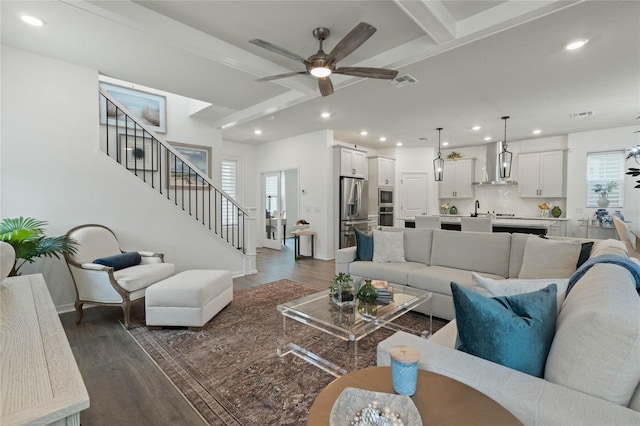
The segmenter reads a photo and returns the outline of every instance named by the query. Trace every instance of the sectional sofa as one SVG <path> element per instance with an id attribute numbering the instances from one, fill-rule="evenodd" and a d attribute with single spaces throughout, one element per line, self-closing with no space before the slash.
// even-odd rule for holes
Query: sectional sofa
<path id="1" fill-rule="evenodd" d="M 640 281 L 628 268 L 608 263 L 597 263 L 577 280 L 560 306 L 555 326 L 555 332 L 544 366 L 544 375 L 538 378 L 455 349 L 458 331 L 456 321 L 452 321 L 427 340 L 404 332 L 399 332 L 378 344 L 378 365 L 385 366 L 390 364 L 389 349 L 398 344 L 413 346 L 421 353 L 420 368 L 450 377 L 471 386 L 493 399 L 507 409 L 526 425 L 547 426 L 583 426 L 640 425 L 640 297 L 636 288 Z M 618 241 L 606 240 L 595 243 L 591 256 L 610 255 L 610 259 L 627 258 L 626 250 Z M 512 246 L 510 266 L 517 268 Z M 506 280 L 501 285 L 509 285 L 514 280 Z M 520 237 L 515 236 L 516 246 Z"/>
<path id="2" fill-rule="evenodd" d="M 432 307 L 418 308 L 424 313 L 432 312 L 433 316 L 452 320 L 455 316 L 450 286 L 450 282 L 453 281 L 471 288 L 472 270 L 486 277 L 498 279 L 515 278 L 520 277 L 526 250 L 528 238 L 539 238 L 526 234 L 464 232 L 433 229 L 385 228 L 384 232 L 403 232 L 403 245 L 405 262 L 376 262 L 356 259 L 356 246 L 337 250 L 335 254 L 336 273 L 341 272 L 349 273 L 356 280 L 367 278 L 385 280 L 391 283 L 406 285 L 432 292 Z M 535 250 L 530 249 L 527 258 L 527 277 L 532 279 L 531 268 L 535 269 Z M 566 260 L 569 264 L 577 265 L 578 257 Z M 575 244 L 580 244 L 588 240 L 576 240 Z"/>

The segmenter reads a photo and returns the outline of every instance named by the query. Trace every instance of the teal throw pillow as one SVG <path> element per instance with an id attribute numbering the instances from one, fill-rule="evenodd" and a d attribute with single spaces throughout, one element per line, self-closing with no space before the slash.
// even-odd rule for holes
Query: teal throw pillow
<path id="1" fill-rule="evenodd" d="M 365 233 L 359 230 L 354 228 L 356 240 L 356 260 L 365 261 L 372 261 L 373 257 L 374 247 L 374 241 L 373 236 Z"/>
<path id="2" fill-rule="evenodd" d="M 119 254 L 94 260 L 93 263 L 99 264 L 110 267 L 114 268 L 115 271 L 133 266 L 139 265 L 141 262 L 141 255 L 137 252 L 128 252 Z"/>
<path id="3" fill-rule="evenodd" d="M 557 287 L 555 283 L 535 292 L 489 298 L 474 292 L 456 283 L 450 282 L 454 302 L 459 339 L 457 349 L 479 357 L 537 377 L 543 377 L 546 361 L 555 332 L 557 309 Z"/>

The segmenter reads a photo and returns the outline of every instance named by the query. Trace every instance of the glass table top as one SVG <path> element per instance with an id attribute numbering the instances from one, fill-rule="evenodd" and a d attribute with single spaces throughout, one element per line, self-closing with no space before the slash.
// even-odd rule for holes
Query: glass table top
<path id="1" fill-rule="evenodd" d="M 333 303 L 330 298 L 329 290 L 318 292 L 277 306 L 277 310 L 283 315 L 347 340 L 359 340 L 375 330 L 388 324 L 415 307 L 431 299 L 431 293 L 422 290 L 400 285 L 393 285 L 394 301 L 386 305 L 367 304 L 356 300 L 354 306 L 338 306 Z"/>

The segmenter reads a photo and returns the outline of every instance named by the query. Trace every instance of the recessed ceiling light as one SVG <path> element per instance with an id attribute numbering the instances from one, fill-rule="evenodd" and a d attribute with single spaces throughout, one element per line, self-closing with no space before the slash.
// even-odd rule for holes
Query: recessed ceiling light
<path id="1" fill-rule="evenodd" d="M 398 142 L 397 141 L 396 146 L 403 146 L 403 143 L 402 142 Z"/>
<path id="2" fill-rule="evenodd" d="M 259 135 L 263 134 L 262 133 L 262 130 L 258 129 L 255 129 L 254 132 L 254 134 Z"/>
<path id="3" fill-rule="evenodd" d="M 328 112 L 323 112 L 322 114 L 321 112 L 321 117 L 324 118 L 328 118 L 332 115 Z"/>
<path id="4" fill-rule="evenodd" d="M 26 14 L 22 14 L 20 15 L 19 15 L 21 20 L 26 23 L 30 25 L 38 27 L 42 27 L 45 23 L 46 22 L 42 19 L 38 17 L 31 15 Z"/>
<path id="5" fill-rule="evenodd" d="M 539 129 L 534 129 L 532 133 L 536 135 L 541 133 L 543 131 Z"/>
<path id="6" fill-rule="evenodd" d="M 484 141 L 489 141 L 493 138 L 490 136 L 486 136 L 485 138 L 484 136 Z"/>
<path id="7" fill-rule="evenodd" d="M 368 135 L 368 131 L 364 130 L 360 132 L 360 135 L 364 136 Z"/>
<path id="8" fill-rule="evenodd" d="M 481 129 L 482 127 L 478 125 L 474 125 L 472 128 L 472 130 L 477 131 Z"/>
<path id="9" fill-rule="evenodd" d="M 449 144 L 449 142 L 445 142 L 447 141 L 443 142 L 442 143 L 443 146 L 448 146 Z"/>
<path id="10" fill-rule="evenodd" d="M 385 142 L 387 139 L 387 138 L 383 136 L 379 138 L 380 143 L 381 142 Z"/>
<path id="11" fill-rule="evenodd" d="M 582 39 L 578 40 L 575 40 L 567 44 L 565 47 L 566 50 L 575 50 L 580 48 L 584 46 L 589 40 L 587 39 Z"/>

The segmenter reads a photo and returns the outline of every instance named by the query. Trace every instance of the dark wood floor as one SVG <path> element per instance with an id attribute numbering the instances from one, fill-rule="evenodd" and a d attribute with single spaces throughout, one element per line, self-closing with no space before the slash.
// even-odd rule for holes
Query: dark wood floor
<path id="1" fill-rule="evenodd" d="M 118 321 L 123 317 L 119 307 L 96 307 L 85 310 L 84 319 L 80 325 L 75 325 L 75 313 L 67 313 L 60 316 L 90 397 L 90 408 L 81 413 L 81 421 L 84 426 L 91 425 L 198 425 L 204 423 L 194 410 L 123 328 Z M 287 245 L 282 251 L 260 248 L 257 258 L 257 274 L 234 279 L 234 289 L 245 289 L 261 284 L 285 278 L 316 286 L 320 289 L 326 289 L 334 274 L 334 262 L 314 259 L 293 261 L 293 241 L 287 241 Z M 134 306 L 134 310 L 145 309 L 142 303 Z"/>

